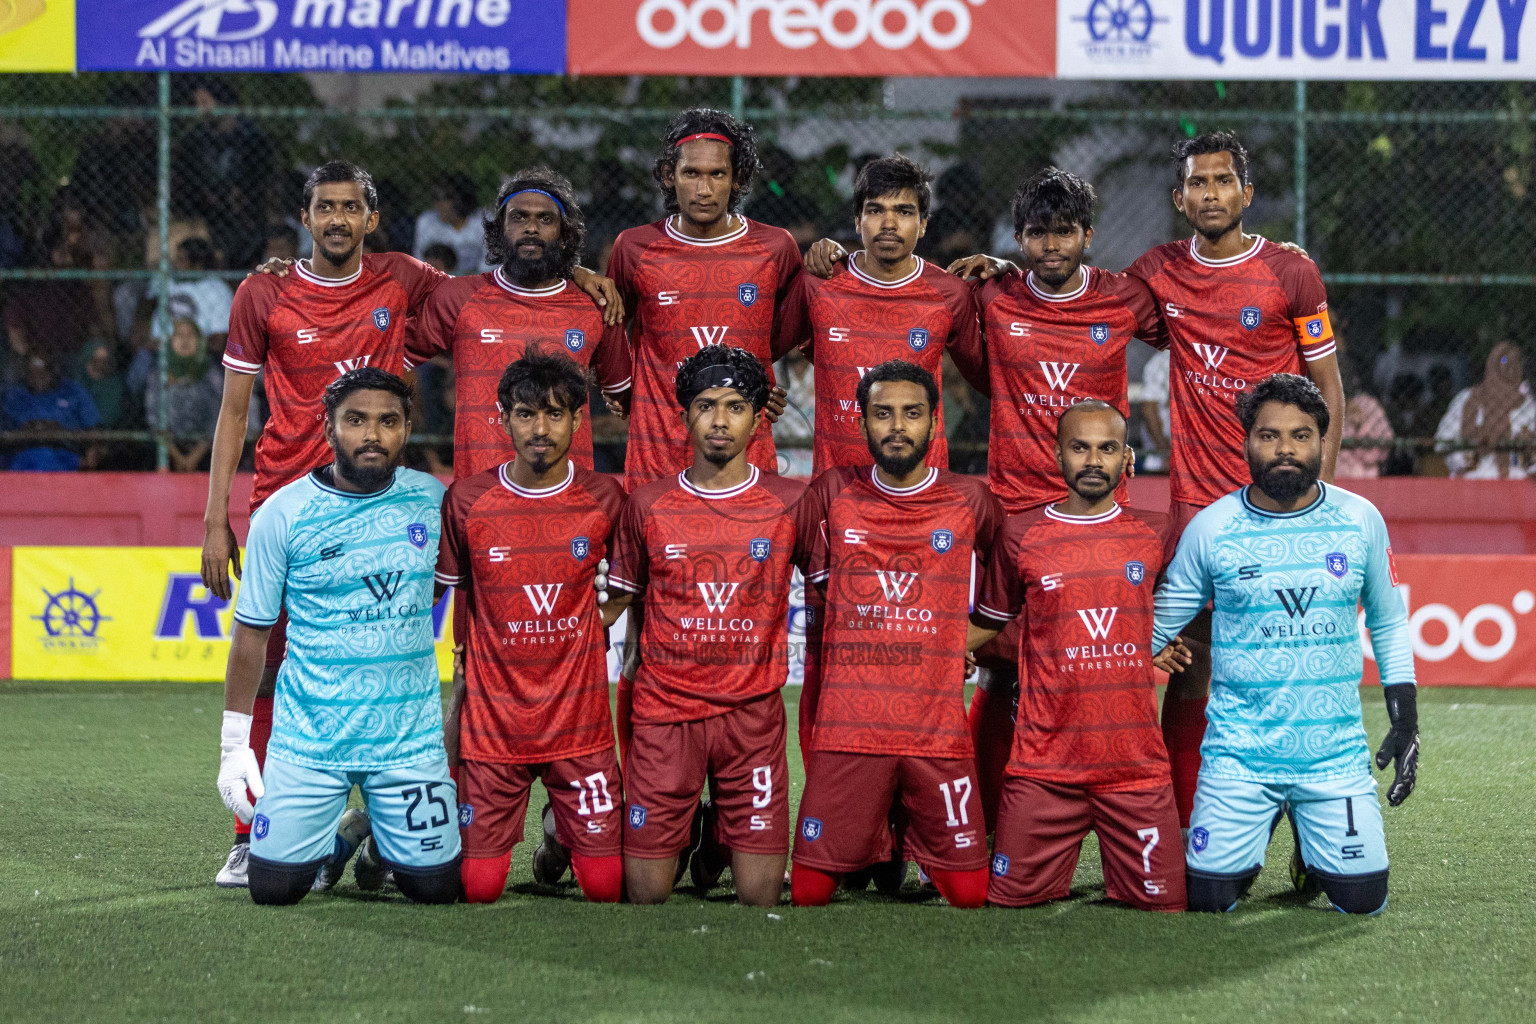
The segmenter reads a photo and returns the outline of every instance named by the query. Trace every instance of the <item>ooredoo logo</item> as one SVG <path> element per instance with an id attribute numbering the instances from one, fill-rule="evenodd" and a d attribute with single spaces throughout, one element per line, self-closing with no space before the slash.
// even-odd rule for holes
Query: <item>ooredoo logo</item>
<path id="1" fill-rule="evenodd" d="M 1528 617 L 1536 608 L 1536 594 L 1527 589 L 1518 590 L 1506 604 L 1489 601 L 1478 604 L 1463 615 L 1447 603 L 1431 602 L 1415 607 L 1409 602 L 1410 588 L 1406 584 L 1399 587 L 1409 608 L 1409 633 L 1415 658 L 1428 662 L 1442 662 L 1460 652 L 1481 663 L 1496 663 L 1510 654 L 1519 638 L 1519 622 L 1515 616 Z M 1369 643 L 1365 645 L 1365 656 L 1375 658 Z M 1358 620 L 1364 632 L 1365 618 L 1363 610 Z"/>
<path id="2" fill-rule="evenodd" d="M 636 27 L 645 44 L 658 49 L 672 49 L 687 39 L 704 48 L 751 47 L 753 27 L 765 27 L 779 45 L 792 49 L 806 49 L 821 41 L 838 49 L 854 49 L 871 40 L 886 50 L 904 50 L 918 42 L 935 50 L 950 51 L 968 40 L 972 25 L 970 8 L 982 6 L 983 0 L 800 0 L 644 0 L 637 12 Z"/>

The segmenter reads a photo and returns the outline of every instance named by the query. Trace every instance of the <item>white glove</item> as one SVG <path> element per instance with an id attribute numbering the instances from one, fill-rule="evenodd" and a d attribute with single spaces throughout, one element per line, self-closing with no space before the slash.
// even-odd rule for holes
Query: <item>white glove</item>
<path id="1" fill-rule="evenodd" d="M 249 823 L 254 815 L 254 807 L 247 796 L 247 790 L 258 799 L 264 795 L 264 786 L 254 753 L 248 744 L 253 716 L 225 709 L 221 731 L 221 751 L 217 785 L 223 803 L 243 823 Z"/>
<path id="2" fill-rule="evenodd" d="M 600 606 L 610 600 L 607 591 L 609 562 L 605 559 L 601 559 L 598 564 L 597 571 L 593 582 L 594 588 L 597 592 L 597 602 Z"/>

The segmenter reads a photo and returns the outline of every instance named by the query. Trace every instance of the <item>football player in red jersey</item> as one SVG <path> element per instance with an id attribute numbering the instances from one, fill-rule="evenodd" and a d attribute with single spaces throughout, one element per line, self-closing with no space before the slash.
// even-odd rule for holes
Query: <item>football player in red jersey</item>
<path id="1" fill-rule="evenodd" d="M 252 513 L 273 492 L 331 458 L 320 423 L 324 388 L 341 373 L 366 365 L 399 375 L 403 372 L 407 321 L 418 314 L 431 291 L 446 275 L 403 253 L 362 254 L 363 241 L 379 220 L 377 192 L 370 174 L 352 164 L 334 160 L 318 168 L 304 184 L 302 221 L 314 240 L 314 257 L 293 265 L 293 273 L 255 275 L 242 282 L 235 294 L 224 358 L 225 376 L 222 403 L 213 443 L 202 555 L 202 583 L 224 601 L 231 597 L 230 575 L 240 578 L 240 555 L 229 517 L 230 490 L 243 448 L 255 374 L 265 368 L 265 390 L 271 413 L 255 451 L 256 478 L 251 498 Z M 269 637 L 266 667 L 254 706 L 251 745 L 260 763 L 264 761 L 276 674 L 286 647 L 286 619 L 281 619 Z M 250 825 L 236 822 L 236 842 L 216 880 L 220 886 L 245 886 Z"/>
<path id="2" fill-rule="evenodd" d="M 1133 511 L 1116 501 L 1116 490 L 1131 459 L 1124 413 L 1107 402 L 1088 398 L 1057 418 L 1056 459 L 1068 492 L 1064 500 L 1009 517 L 993 550 L 971 618 L 969 643 L 973 650 L 997 637 L 1009 623 L 1022 622 L 1018 663 L 1025 666 L 1018 716 L 997 822 L 988 898 L 995 905 L 1024 906 L 1068 896 L 1082 841 L 1091 828 L 1098 835 L 1107 896 L 1140 908 L 1173 912 L 1185 910 L 1185 872 L 1167 754 L 1158 726 L 1151 643 L 1154 582 L 1163 565 L 1164 514 Z"/>
<path id="3" fill-rule="evenodd" d="M 592 369 L 603 392 L 627 409 L 630 384 L 630 356 L 622 324 L 605 325 L 602 310 L 571 281 L 585 237 L 585 222 L 568 179 L 545 167 L 521 170 L 500 186 L 494 212 L 485 221 L 486 258 L 496 268 L 488 273 L 450 279 L 432 293 L 407 340 L 407 363 L 418 364 L 445 351 L 452 356 L 455 378 L 454 477 L 459 480 L 501 464 L 514 456 L 514 446 L 502 429 L 504 411 L 497 406 L 497 386 L 507 365 L 535 348 L 558 353 Z M 594 468 L 590 424 L 584 419 L 571 445 L 571 458 L 583 469 Z"/>
<path id="4" fill-rule="evenodd" d="M 1234 408 L 1238 395 L 1275 373 L 1305 373 L 1318 385 L 1333 416 L 1323 449 L 1322 480 L 1332 482 L 1344 415 L 1344 395 L 1324 286 L 1317 265 L 1303 253 L 1243 232 L 1242 213 L 1254 196 L 1246 151 L 1234 133 L 1216 132 L 1181 141 L 1175 149 L 1177 180 L 1173 202 L 1195 230 L 1192 238 L 1155 247 L 1137 260 L 1127 272 L 1145 281 L 1157 300 L 1169 334 L 1172 432 L 1171 499 L 1167 552 L 1170 558 L 1182 530 L 1200 509 L 1250 481 L 1242 429 Z M 1188 669 L 1169 678 L 1162 719 L 1182 824 L 1187 827 L 1198 773 L 1210 679 L 1208 610 L 1183 633 L 1194 660 Z"/>
<path id="5" fill-rule="evenodd" d="M 792 569 L 804 562 L 799 508 L 805 485 L 763 471 L 748 460 L 749 443 L 761 424 L 771 385 L 757 353 L 716 344 L 687 357 L 676 376 L 675 397 L 695 452 L 691 467 L 631 492 L 614 545 L 604 618 L 611 623 L 625 608 L 644 609 L 634 681 L 633 733 L 624 756 L 626 811 L 624 882 L 633 903 L 664 903 L 680 875 L 678 855 L 690 845 L 690 827 L 707 780 L 711 788 L 711 808 L 692 867 L 695 881 L 708 888 L 722 868 L 702 860 L 705 851 L 727 850 L 739 902 L 766 907 L 779 901 L 789 843 L 785 711 L 780 691 L 788 671 L 786 626 Z"/>
<path id="6" fill-rule="evenodd" d="M 987 560 L 1004 513 L 983 482 L 926 465 L 940 395 L 931 374 L 910 362 L 890 361 L 872 369 L 860 382 L 857 395 L 874 467 L 836 467 L 812 483 L 803 516 L 811 553 L 806 578 L 823 589 L 827 609 L 821 653 L 822 688 L 812 735 L 792 871 L 792 897 L 796 905 L 825 905 L 842 875 L 890 859 L 889 832 L 883 827 L 894 798 L 903 804 L 905 853 L 925 870 L 952 906 L 977 907 L 986 901 L 986 836 L 975 794 L 973 755 L 963 700 L 968 610 L 974 562 Z"/>
<path id="7" fill-rule="evenodd" d="M 438 585 L 457 587 L 467 611 L 468 629 L 462 684 L 456 683 L 452 709 L 445 719 L 449 749 L 463 759 L 457 775 L 465 855 L 460 870 L 467 902 L 495 902 L 504 890 L 513 845 L 521 841 L 531 785 L 539 777 L 550 796 L 542 816 L 544 841 L 534 854 L 534 879 L 554 885 L 569 865 L 588 900 L 616 903 L 622 892 L 622 795 L 608 703 L 606 633 L 592 588 L 602 559 L 607 558 L 624 501 L 621 485 L 568 459 L 580 428 L 590 380 L 582 366 L 552 351 L 531 353 L 507 366 L 498 386 L 502 422 L 517 458 L 453 483 L 444 499 L 443 536 L 436 571 Z"/>

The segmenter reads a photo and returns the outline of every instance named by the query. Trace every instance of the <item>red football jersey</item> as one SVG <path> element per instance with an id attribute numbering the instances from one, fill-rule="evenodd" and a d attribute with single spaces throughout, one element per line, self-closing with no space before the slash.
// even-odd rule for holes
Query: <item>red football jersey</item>
<path id="1" fill-rule="evenodd" d="M 252 511 L 273 492 L 333 458 L 322 429 L 324 389 L 343 372 L 368 365 L 403 374 L 407 321 L 418 314 L 428 295 L 447 275 L 400 252 L 363 255 L 358 273 L 342 281 L 317 278 L 300 260 L 286 277 L 258 273 L 241 282 L 234 296 L 223 366 L 238 373 L 254 374 L 266 367 L 265 392 L 271 415 L 255 448 L 255 479 L 251 499 Z"/>
<path id="2" fill-rule="evenodd" d="M 436 581 L 459 589 L 456 598 L 467 602 L 466 694 L 460 732 L 461 755 L 470 761 L 511 764 L 539 764 L 612 749 L 614 742 L 608 699 L 607 640 L 593 586 L 599 560 L 607 557 L 625 498 L 617 481 L 570 463 L 565 482 L 542 490 L 525 489 L 511 482 L 508 464 L 454 482 L 446 492 Z"/>
<path id="3" fill-rule="evenodd" d="M 992 397 L 988 474 L 990 485 L 1008 512 L 1015 513 L 1064 499 L 1068 493 L 1054 456 L 1057 422 L 1064 410 L 1088 398 L 1108 402 L 1128 417 L 1126 348 L 1132 337 L 1166 348 L 1153 297 L 1141 280 L 1083 265 L 1081 286 L 1068 294 L 1054 295 L 1037 288 L 1032 273 L 1004 275 L 984 283 L 979 296 L 987 348 Z M 1128 494 L 1123 481 L 1116 497 L 1123 502 Z"/>
<path id="4" fill-rule="evenodd" d="M 783 352 L 774 350 L 776 309 L 803 267 L 799 250 L 787 231 L 742 218 L 739 229 L 717 239 L 699 240 L 681 234 L 670 219 L 624 231 L 616 238 L 606 272 L 618 285 L 633 323 L 631 342 L 634 364 L 634 383 L 625 470 L 625 487 L 630 493 L 645 482 L 674 475 L 692 464 L 692 450 L 675 396 L 676 373 L 683 360 L 711 343 L 745 348 L 759 358 L 767 369 Z M 770 426 L 765 422 L 749 446 L 750 462 L 771 474 L 778 470 Z"/>
<path id="5" fill-rule="evenodd" d="M 1162 567 L 1165 515 L 1116 507 L 1094 517 L 1066 516 L 1050 506 L 1009 517 L 994 548 L 977 601 L 977 611 L 1002 623 L 1025 611 L 1018 661 L 1025 666 L 1008 773 L 1050 782 L 1113 791 L 1169 785 L 1172 777 L 1159 723 L 1151 645 L 1155 581 Z"/>
<path id="6" fill-rule="evenodd" d="M 717 715 L 782 688 L 787 676 L 787 620 L 792 568 L 803 563 L 798 518 L 805 485 L 752 468 L 749 481 L 729 490 L 707 491 L 695 488 L 682 473 L 649 483 L 630 495 L 615 541 L 609 580 L 612 587 L 643 594 L 644 618 L 640 644 L 641 662 L 634 685 L 633 719 L 638 725 L 692 721 Z"/>
<path id="7" fill-rule="evenodd" d="M 1156 246 L 1137 260 L 1126 272 L 1145 281 L 1158 301 L 1170 339 L 1170 388 L 1172 460 L 1170 486 L 1172 500 L 1203 506 L 1251 481 L 1243 450 L 1244 434 L 1235 412 L 1236 395 L 1278 372 L 1303 373 L 1303 363 L 1336 353 L 1322 278 L 1313 260 L 1258 239 L 1246 254 L 1218 262 L 1199 257 L 1193 239 Z"/>
<path id="8" fill-rule="evenodd" d="M 818 475 L 836 466 L 869 466 L 874 462 L 858 426 L 857 386 L 866 371 L 888 360 L 901 359 L 917 364 L 933 374 L 942 391 L 942 355 L 947 348 L 962 374 L 984 393 L 987 389 L 986 369 L 970 285 L 919 257 L 913 273 L 895 282 L 880 282 L 859 269 L 855 252 L 829 280 L 802 273 L 785 301 L 780 324 L 782 350 L 802 345 L 815 368 L 816 409 L 813 472 Z M 926 460 L 930 466 L 949 466 L 941 403 L 937 428 Z"/>
<path id="9" fill-rule="evenodd" d="M 559 352 L 592 369 L 604 393 L 617 394 L 630 387 L 630 362 L 627 339 L 622 326 L 605 327 L 600 309 L 568 279 L 546 289 L 530 290 L 513 285 L 499 267 L 489 273 L 452 279 L 434 292 L 407 338 L 406 365 L 417 365 L 444 351 L 452 355 L 455 377 L 454 477 L 460 480 L 517 457 L 511 441 L 502 428 L 497 389 L 505 368 L 531 349 Z M 593 468 L 590 408 L 572 441 L 570 456 L 583 469 Z"/>
<path id="10" fill-rule="evenodd" d="M 838 467 L 817 478 L 810 488 L 803 517 L 810 539 L 807 578 L 828 588 L 821 649 L 821 688 L 811 743 L 813 750 L 945 758 L 973 757 L 963 695 L 973 564 L 986 564 L 1004 512 L 981 479 L 932 468 L 923 483 L 899 491 L 880 482 L 873 467 Z"/>

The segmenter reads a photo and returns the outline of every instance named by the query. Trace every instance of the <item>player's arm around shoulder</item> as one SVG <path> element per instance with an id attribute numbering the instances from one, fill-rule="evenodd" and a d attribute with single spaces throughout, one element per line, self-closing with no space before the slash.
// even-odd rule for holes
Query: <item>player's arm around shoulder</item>
<path id="1" fill-rule="evenodd" d="M 1179 634 L 1215 594 L 1215 576 L 1210 561 L 1210 537 L 1230 513 L 1231 503 L 1237 500 L 1234 495 L 1228 495 L 1200 512 L 1193 518 L 1180 537 L 1174 556 L 1166 567 L 1154 596 L 1154 626 L 1152 644 L 1155 665 L 1165 671 L 1179 671 L 1191 664 L 1192 656 Z"/>

